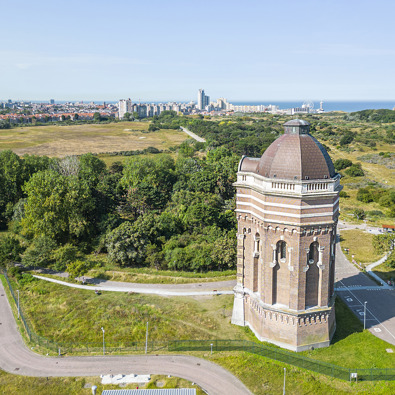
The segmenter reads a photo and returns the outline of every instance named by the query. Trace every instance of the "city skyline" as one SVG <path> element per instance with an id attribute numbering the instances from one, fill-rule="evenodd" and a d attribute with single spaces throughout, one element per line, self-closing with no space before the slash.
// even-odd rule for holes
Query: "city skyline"
<path id="1" fill-rule="evenodd" d="M 196 100 L 195 91 L 202 86 L 213 98 L 226 97 L 230 101 L 303 101 L 309 99 L 316 101 L 355 100 L 394 100 L 395 83 L 392 78 L 395 55 L 393 48 L 393 35 L 390 30 L 395 4 L 388 0 L 378 0 L 373 7 L 367 0 L 358 1 L 318 3 L 308 0 L 301 4 L 288 0 L 277 2 L 250 1 L 241 8 L 236 1 L 200 2 L 198 6 L 179 1 L 163 2 L 153 0 L 148 5 L 141 2 L 118 0 L 110 6 L 103 0 L 83 2 L 69 1 L 67 7 L 45 0 L 33 3 L 23 0 L 17 3 L 8 2 L 1 7 L 5 17 L 0 28 L 0 98 L 18 100 L 103 100 L 114 101 L 131 96 L 142 101 L 183 101 Z M 201 29 L 202 20 L 207 28 Z"/>

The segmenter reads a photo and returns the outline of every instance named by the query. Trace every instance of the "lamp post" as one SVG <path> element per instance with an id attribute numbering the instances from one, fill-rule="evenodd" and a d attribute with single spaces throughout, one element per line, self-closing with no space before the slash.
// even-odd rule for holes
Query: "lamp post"
<path id="1" fill-rule="evenodd" d="M 105 355 L 105 331 L 103 327 L 101 327 L 101 329 L 103 333 L 103 355 Z"/>
<path id="2" fill-rule="evenodd" d="M 211 348 L 211 356 L 213 352 L 213 343 L 210 344 Z"/>
<path id="3" fill-rule="evenodd" d="M 285 393 L 286 379 L 286 368 L 284 368 L 284 378 L 283 391 L 283 395 L 285 395 L 286 391 Z"/>
<path id="4" fill-rule="evenodd" d="M 364 304 L 364 331 L 366 328 L 366 307 L 367 301 L 365 301 Z"/>
<path id="5" fill-rule="evenodd" d="M 17 290 L 18 298 L 18 320 L 20 317 L 20 303 L 19 290 Z"/>
<path id="6" fill-rule="evenodd" d="M 147 354 L 148 344 L 148 328 L 149 322 L 147 322 L 146 325 L 146 337 L 145 350 L 145 354 Z"/>

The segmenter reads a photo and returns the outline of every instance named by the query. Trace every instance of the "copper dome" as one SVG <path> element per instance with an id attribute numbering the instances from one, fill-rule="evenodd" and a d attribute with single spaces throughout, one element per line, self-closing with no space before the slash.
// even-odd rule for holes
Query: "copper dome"
<path id="1" fill-rule="evenodd" d="M 275 140 L 264 153 L 258 162 L 255 173 L 268 178 L 288 179 L 297 180 L 311 180 L 326 179 L 334 177 L 336 173 L 332 162 L 325 148 L 313 137 L 309 133 L 309 123 L 301 120 L 293 120 L 284 124 L 285 129 L 285 133 Z M 242 165 L 240 170 L 244 170 Z"/>

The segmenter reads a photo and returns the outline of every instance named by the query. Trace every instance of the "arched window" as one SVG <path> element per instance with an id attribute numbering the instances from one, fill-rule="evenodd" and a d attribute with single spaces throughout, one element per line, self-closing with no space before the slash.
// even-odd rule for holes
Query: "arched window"
<path id="1" fill-rule="evenodd" d="M 314 307 L 318 305 L 319 281 L 319 270 L 317 264 L 319 257 L 318 246 L 319 248 L 319 243 L 315 241 L 316 242 L 311 243 L 310 245 L 308 257 L 308 265 L 309 267 L 306 273 L 306 289 L 305 302 L 306 308 Z"/>
<path id="2" fill-rule="evenodd" d="M 256 253 L 259 253 L 260 245 L 260 237 L 259 233 L 256 233 L 254 238 L 255 244 L 254 248 Z"/>
<path id="3" fill-rule="evenodd" d="M 278 258 L 284 260 L 286 259 L 286 252 L 287 246 L 286 242 L 281 240 L 277 244 L 277 250 Z"/>
<path id="4" fill-rule="evenodd" d="M 310 244 L 309 253 L 309 264 L 310 264 L 318 262 L 318 242 L 314 241 L 316 242 L 314 242 Z"/>

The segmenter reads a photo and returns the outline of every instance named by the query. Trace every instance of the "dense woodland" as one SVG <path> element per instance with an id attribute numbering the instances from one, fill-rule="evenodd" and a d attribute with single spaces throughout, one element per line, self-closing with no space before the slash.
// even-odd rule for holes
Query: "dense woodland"
<path id="1" fill-rule="evenodd" d="M 153 147 L 148 156 L 136 153 L 123 163 L 116 162 L 108 168 L 105 163 L 93 154 L 57 159 L 27 155 L 20 157 L 11 151 L 0 151 L 0 229 L 9 231 L 0 240 L 0 263 L 19 261 L 26 266 L 66 270 L 77 275 L 87 270 L 94 264 L 93 254 L 106 253 L 109 261 L 118 266 L 148 266 L 159 269 L 201 271 L 234 269 L 236 262 L 236 229 L 234 189 L 237 167 L 241 154 L 257 157 L 282 133 L 284 120 L 274 116 L 239 117 L 217 120 L 178 116 L 175 112 L 165 111 L 150 123 L 149 130 L 174 129 L 184 126 L 206 139 L 206 143 L 188 141 L 171 150 L 177 152 L 176 159 L 166 154 L 151 155 L 160 151 Z M 353 143 L 374 147 L 378 138 L 389 143 L 394 143 L 394 126 L 390 125 L 379 132 L 367 129 L 360 134 L 345 125 L 310 116 L 311 134 L 346 152 Z M 376 201 L 382 208 L 380 213 L 395 217 L 395 193 L 393 189 L 368 184 L 358 188 L 357 200 L 368 203 Z M 360 164 L 345 159 L 334 161 L 336 170 L 346 177 L 361 177 L 365 174 Z M 365 215 L 362 209 L 355 215 L 361 220 Z M 342 192 L 341 198 L 347 199 L 347 193 Z"/>
<path id="2" fill-rule="evenodd" d="M 19 157 L 11 151 L 0 151 L 0 199 L 1 225 L 3 229 L 9 228 L 10 233 L 1 239 L 0 253 L 2 262 L 19 261 L 28 266 L 52 267 L 58 270 L 71 269 L 75 266 L 89 266 L 89 262 L 83 259 L 84 254 L 92 252 L 108 252 L 109 261 L 122 266 L 142 266 L 199 271 L 230 269 L 235 266 L 235 238 L 234 193 L 232 184 L 235 180 L 238 157 L 223 147 L 212 150 L 203 158 L 193 157 L 194 149 L 181 148 L 177 160 L 167 155 L 161 155 L 151 158 L 140 156 L 131 157 L 124 165 L 115 162 L 108 170 L 103 161 L 91 154 L 61 159 L 31 156 Z"/>

